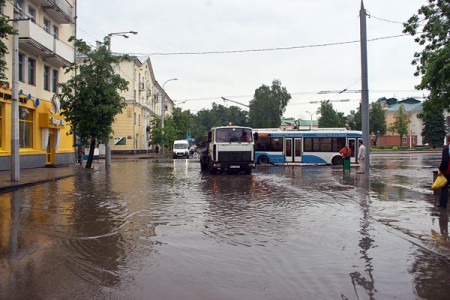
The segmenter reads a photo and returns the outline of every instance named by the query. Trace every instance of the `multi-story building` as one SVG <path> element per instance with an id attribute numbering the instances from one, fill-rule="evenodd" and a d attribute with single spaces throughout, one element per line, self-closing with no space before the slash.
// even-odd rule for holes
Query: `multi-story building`
<path id="1" fill-rule="evenodd" d="M 122 61 L 118 66 L 117 71 L 122 78 L 126 79 L 129 83 L 128 90 L 120 95 L 126 100 L 127 105 L 121 114 L 117 115 L 113 124 L 113 142 L 111 146 L 112 153 L 117 153 L 121 154 L 130 153 L 142 153 L 154 150 L 154 146 L 151 141 L 151 135 L 152 127 L 157 119 L 160 120 L 163 112 L 161 104 L 164 103 L 164 113 L 166 117 L 172 114 L 174 103 L 170 98 L 155 79 L 155 78 L 150 58 L 131 57 L 130 61 Z"/>
<path id="2" fill-rule="evenodd" d="M 0 87 L 0 170 L 7 170 L 11 168 L 11 114 L 12 100 L 13 70 L 17 70 L 18 77 L 19 103 L 19 151 L 21 168 L 28 168 L 70 163 L 75 161 L 73 142 L 73 137 L 70 133 L 70 128 L 60 114 L 59 100 L 54 96 L 58 91 L 58 83 L 66 81 L 71 74 L 65 74 L 64 68 L 74 62 L 75 54 L 73 44 L 68 41 L 70 36 L 75 35 L 75 0 L 17 0 L 6 1 L 1 13 L 11 19 L 18 19 L 18 62 L 13 66 L 13 43 L 14 37 L 10 36 L 5 42 L 9 53 L 3 58 L 7 65 L 6 76 L 9 84 Z"/>
<path id="3" fill-rule="evenodd" d="M 407 113 L 409 118 L 408 129 L 408 134 L 404 135 L 400 141 L 399 133 L 387 131 L 386 135 L 379 137 L 377 143 L 380 146 L 408 146 L 412 147 L 423 144 L 422 132 L 423 128 L 423 120 L 417 117 L 423 110 L 422 102 L 413 98 L 408 98 L 404 100 L 398 100 L 394 98 L 387 99 L 383 98 L 379 100 L 385 110 L 386 125 L 388 129 L 392 126 L 395 120 L 395 117 L 401 105 L 403 105 L 406 115 Z"/>

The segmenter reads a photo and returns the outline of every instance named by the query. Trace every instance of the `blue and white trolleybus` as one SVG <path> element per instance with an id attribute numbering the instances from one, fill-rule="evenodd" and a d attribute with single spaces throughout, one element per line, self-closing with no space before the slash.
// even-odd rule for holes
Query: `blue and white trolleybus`
<path id="1" fill-rule="evenodd" d="M 305 131 L 294 131 L 275 129 L 254 129 L 258 134 L 258 138 L 255 142 L 255 162 L 262 164 L 278 164 L 291 163 L 314 164 L 321 164 L 342 165 L 343 160 L 339 152 L 347 143 L 352 150 L 351 163 L 356 163 L 358 155 L 358 140 L 362 138 L 362 132 L 350 130 L 344 128 L 318 129 Z"/>

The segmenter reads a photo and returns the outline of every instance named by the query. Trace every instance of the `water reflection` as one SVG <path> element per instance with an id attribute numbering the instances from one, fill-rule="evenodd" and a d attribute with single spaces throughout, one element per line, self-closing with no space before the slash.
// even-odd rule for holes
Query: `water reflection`
<path id="1" fill-rule="evenodd" d="M 132 160 L 113 163 L 110 168 L 97 167 L 96 172 L 87 172 L 79 176 L 0 195 L 0 299 L 13 295 L 17 298 L 107 298 L 144 299 L 151 295 L 159 299 L 381 299 L 414 299 L 419 293 L 422 298 L 437 299 L 449 291 L 447 286 L 438 284 L 438 279 L 447 280 L 450 268 L 444 259 L 448 253 L 448 215 L 434 209 L 432 192 L 424 189 L 432 180 L 429 170 L 420 169 L 419 164 L 432 165 L 432 160 L 409 156 L 372 159 L 373 169 L 370 176 L 357 174 L 355 169 L 344 175 L 341 168 L 305 166 L 257 168 L 252 175 L 223 174 L 213 175 L 201 173 L 199 164 L 186 160 Z"/>

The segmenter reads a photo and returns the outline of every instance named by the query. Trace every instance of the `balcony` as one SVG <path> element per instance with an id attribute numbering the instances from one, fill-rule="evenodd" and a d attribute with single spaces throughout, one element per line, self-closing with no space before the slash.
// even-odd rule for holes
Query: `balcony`
<path id="1" fill-rule="evenodd" d="M 72 5 L 65 0 L 31 0 L 41 6 L 44 11 L 56 21 L 60 23 L 71 23 L 74 21 L 72 15 L 73 17 L 73 9 Z"/>
<path id="2" fill-rule="evenodd" d="M 54 38 L 54 36 L 49 33 L 29 20 L 30 21 L 23 21 L 19 22 L 19 50 L 25 50 L 35 55 L 41 56 L 43 60 L 48 62 L 56 66 L 61 67 L 68 66 L 69 64 L 74 62 L 74 48 L 70 45 Z"/>

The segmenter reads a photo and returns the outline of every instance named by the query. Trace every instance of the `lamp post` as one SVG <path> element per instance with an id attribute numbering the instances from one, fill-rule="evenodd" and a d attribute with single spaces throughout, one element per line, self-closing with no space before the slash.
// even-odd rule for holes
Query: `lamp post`
<path id="1" fill-rule="evenodd" d="M 308 111 L 305 112 L 308 113 L 310 116 L 310 131 L 312 128 L 312 119 L 313 113 L 312 113 Z"/>
<path id="2" fill-rule="evenodd" d="M 164 140 L 164 128 L 165 110 L 165 99 L 166 95 L 165 88 L 165 84 L 166 84 L 171 81 L 175 81 L 179 79 L 176 78 L 171 78 L 173 79 L 169 79 L 164 82 L 162 87 L 163 91 L 163 95 L 161 101 L 161 129 L 162 136 L 161 153 L 164 154 L 165 154 Z"/>
<path id="3" fill-rule="evenodd" d="M 130 31 L 126 32 L 120 32 L 110 33 L 107 35 L 108 39 L 108 51 L 111 52 L 111 40 L 112 36 L 121 36 L 125 38 L 129 38 L 129 35 L 127 34 L 131 34 L 135 35 L 139 32 L 133 31 Z M 111 164 L 111 148 L 110 141 L 108 141 L 108 142 L 105 146 L 105 164 L 106 166 L 110 166 Z"/>
<path id="4" fill-rule="evenodd" d="M 135 31 L 128 31 L 126 32 L 121 32 L 109 33 L 107 36 L 109 37 L 108 44 L 108 51 L 111 51 L 111 40 L 112 36 L 121 36 L 125 38 L 129 38 L 129 34 L 137 35 L 139 33 Z"/>

